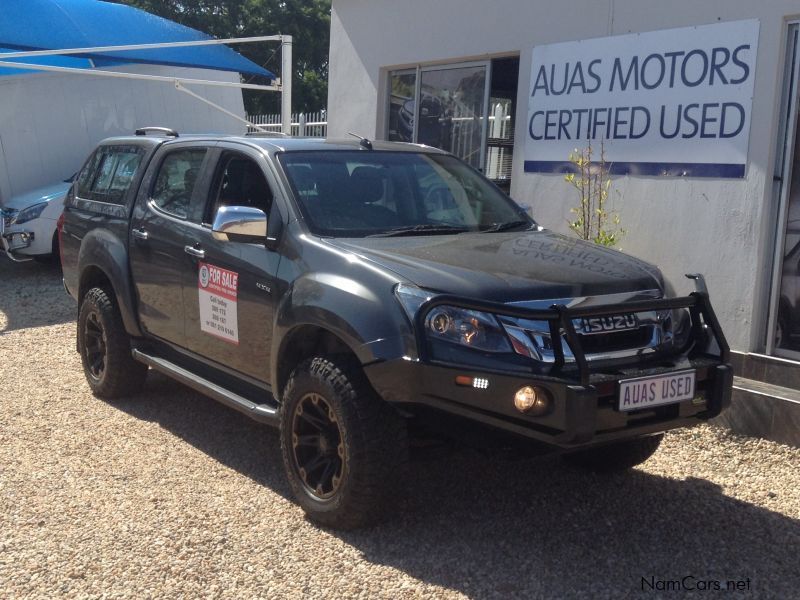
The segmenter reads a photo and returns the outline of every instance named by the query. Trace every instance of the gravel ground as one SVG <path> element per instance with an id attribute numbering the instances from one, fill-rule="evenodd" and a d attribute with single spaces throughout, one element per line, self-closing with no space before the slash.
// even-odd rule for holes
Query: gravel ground
<path id="1" fill-rule="evenodd" d="M 531 598 L 674 597 L 666 581 L 680 580 L 697 585 L 706 580 L 741 580 L 750 590 L 724 597 L 797 598 L 800 593 L 800 450 L 705 427 L 669 434 L 655 457 L 631 473 L 599 477 L 562 466 L 556 456 L 519 458 L 460 449 L 414 462 L 405 500 L 391 522 L 371 530 L 343 534 L 315 528 L 291 501 L 281 465 L 277 433 L 154 373 L 140 397 L 107 403 L 90 395 L 74 348 L 75 304 L 63 294 L 57 269 L 34 264 L 15 265 L 0 256 L 0 486 L 0 597 L 184 597 Z"/>

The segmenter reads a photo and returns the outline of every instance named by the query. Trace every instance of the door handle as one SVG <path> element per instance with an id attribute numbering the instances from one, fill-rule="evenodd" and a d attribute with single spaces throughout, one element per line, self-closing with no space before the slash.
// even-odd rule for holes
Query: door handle
<path id="1" fill-rule="evenodd" d="M 188 245 L 184 247 L 184 251 L 191 256 L 201 259 L 205 257 L 205 251 L 196 247 Z"/>
<path id="2" fill-rule="evenodd" d="M 146 230 L 141 226 L 140 228 L 132 230 L 132 234 L 134 238 L 144 241 L 148 240 L 148 234 Z"/>

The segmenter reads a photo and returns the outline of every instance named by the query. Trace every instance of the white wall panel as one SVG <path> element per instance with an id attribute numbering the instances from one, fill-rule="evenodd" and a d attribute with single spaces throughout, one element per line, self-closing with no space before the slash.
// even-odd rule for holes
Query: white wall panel
<path id="1" fill-rule="evenodd" d="M 47 73 L 0 77 L 0 145 L 3 151 L 0 166 L 0 200 L 55 182 L 68 176 L 78 169 L 96 143 L 107 137 L 132 134 L 138 126 L 166 126 L 184 133 L 219 132 L 240 134 L 246 128 L 236 120 L 177 90 L 170 83 L 105 78 L 83 75 Z M 238 82 L 238 74 L 203 70 L 144 65 L 134 65 L 116 70 L 147 74 Z M 243 117 L 244 109 L 241 90 L 208 86 L 190 86 L 192 90 Z"/>

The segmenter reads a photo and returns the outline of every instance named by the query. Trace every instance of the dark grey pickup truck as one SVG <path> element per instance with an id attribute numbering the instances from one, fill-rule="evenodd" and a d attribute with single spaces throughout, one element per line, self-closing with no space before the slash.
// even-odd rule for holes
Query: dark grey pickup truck
<path id="1" fill-rule="evenodd" d="M 409 430 L 473 431 L 476 425 L 491 433 L 559 448 L 569 462 L 601 470 L 631 468 L 654 453 L 665 430 L 701 423 L 719 414 L 729 402 L 732 382 L 728 348 L 703 287 L 686 297 L 674 297 L 658 269 L 635 258 L 547 231 L 477 172 L 446 152 L 410 144 L 255 137 L 183 136 L 168 130 L 147 128 L 132 136 L 106 140 L 91 154 L 67 197 L 59 231 L 65 287 L 79 302 L 77 346 L 91 390 L 104 399 L 138 392 L 150 367 L 280 430 L 283 462 L 296 499 L 313 520 L 332 527 L 351 528 L 376 522 L 394 497 L 408 451 Z"/>

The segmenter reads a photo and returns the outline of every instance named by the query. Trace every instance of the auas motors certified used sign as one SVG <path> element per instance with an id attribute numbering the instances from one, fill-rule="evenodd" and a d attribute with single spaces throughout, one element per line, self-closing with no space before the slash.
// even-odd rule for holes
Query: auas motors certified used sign
<path id="1" fill-rule="evenodd" d="M 569 169 L 568 154 L 591 143 L 597 157 L 601 140 L 613 173 L 723 177 L 744 177 L 746 167 L 759 28 L 758 20 L 750 20 L 538 46 L 534 47 L 525 152 L 525 172 L 562 172 Z"/>

